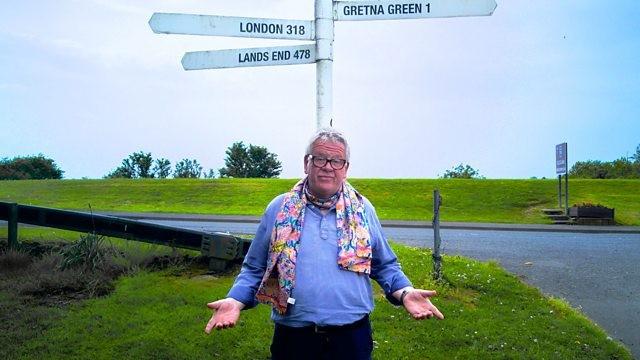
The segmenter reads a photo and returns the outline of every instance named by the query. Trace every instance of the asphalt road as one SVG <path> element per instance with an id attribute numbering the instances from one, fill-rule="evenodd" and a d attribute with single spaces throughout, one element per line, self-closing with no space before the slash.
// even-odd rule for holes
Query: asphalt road
<path id="1" fill-rule="evenodd" d="M 487 230 L 467 229 L 441 229 L 443 252 L 451 255 L 458 254 L 484 261 L 494 259 L 506 269 L 547 294 L 566 299 L 571 305 L 580 310 L 606 330 L 611 337 L 619 340 L 629 347 L 635 357 L 640 359 L 640 266 L 640 233 L 555 232 L 533 227 L 534 231 L 506 231 L 504 227 L 496 231 L 487 226 Z M 431 247 L 433 243 L 433 230 L 425 227 L 400 226 L 396 224 L 383 228 L 388 239 L 408 245 L 420 247 Z M 244 222 L 146 220 L 167 225 L 210 231 L 227 231 L 231 233 L 253 233 L 257 228 L 257 222 Z"/>

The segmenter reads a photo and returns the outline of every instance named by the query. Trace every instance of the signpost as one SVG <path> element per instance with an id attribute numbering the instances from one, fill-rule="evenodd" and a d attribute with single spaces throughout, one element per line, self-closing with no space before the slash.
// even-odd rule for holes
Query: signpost
<path id="1" fill-rule="evenodd" d="M 334 21 L 351 20 L 379 20 L 482 16 L 491 15 L 497 6 L 495 0 L 433 0 L 426 2 L 399 0 L 394 1 L 384 0 L 345 1 L 315 0 L 315 20 L 291 20 L 166 13 L 154 13 L 149 22 L 151 29 L 156 33 L 261 38 L 296 40 L 313 40 L 315 43 L 297 46 L 209 51 L 189 52 L 183 56 L 182 65 L 185 70 L 214 69 L 237 67 L 305 64 L 316 63 L 316 124 L 318 128 L 332 125 L 332 76 L 334 29 Z"/>
<path id="2" fill-rule="evenodd" d="M 567 214 L 569 206 L 568 203 L 568 164 L 567 147 L 567 143 L 563 143 L 556 145 L 556 174 L 558 174 L 558 195 L 559 207 L 562 208 L 562 174 L 566 175 L 565 176 L 565 214 Z"/>
<path id="3" fill-rule="evenodd" d="M 182 59 L 183 69 L 188 70 L 213 69 L 239 67 L 265 66 L 280 65 L 307 64 L 316 62 L 316 52 L 315 45 L 306 45 L 283 47 L 253 48 L 210 51 L 189 52 L 184 55 Z"/>

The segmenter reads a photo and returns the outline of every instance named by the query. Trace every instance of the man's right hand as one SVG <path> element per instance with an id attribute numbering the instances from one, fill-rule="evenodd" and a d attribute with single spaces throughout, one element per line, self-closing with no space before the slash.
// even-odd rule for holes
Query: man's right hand
<path id="1" fill-rule="evenodd" d="M 226 298 L 214 302 L 208 303 L 207 307 L 213 310 L 213 315 L 205 327 L 205 331 L 208 335 L 213 328 L 220 329 L 229 328 L 235 326 L 240 316 L 240 312 L 245 306 L 244 304 L 232 298 Z"/>

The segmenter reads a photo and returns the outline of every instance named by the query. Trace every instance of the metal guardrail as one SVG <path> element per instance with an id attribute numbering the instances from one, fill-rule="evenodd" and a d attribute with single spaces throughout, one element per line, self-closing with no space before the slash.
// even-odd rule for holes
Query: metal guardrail
<path id="1" fill-rule="evenodd" d="M 95 233 L 100 235 L 194 250 L 200 250 L 203 255 L 209 257 L 209 267 L 213 270 L 221 270 L 227 267 L 229 262 L 243 259 L 247 252 L 251 241 L 224 233 L 199 231 L 149 223 L 141 221 L 96 214 L 3 202 L 0 202 L 0 220 L 8 221 L 8 241 L 9 247 L 17 246 L 18 223 L 82 232 L 88 232 Z"/>

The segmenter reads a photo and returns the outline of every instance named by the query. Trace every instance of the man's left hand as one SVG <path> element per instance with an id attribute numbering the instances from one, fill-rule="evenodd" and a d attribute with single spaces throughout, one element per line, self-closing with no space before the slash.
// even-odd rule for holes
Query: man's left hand
<path id="1" fill-rule="evenodd" d="M 431 303 L 430 298 L 436 295 L 436 291 L 417 289 L 413 289 L 408 291 L 404 298 L 403 304 L 408 313 L 415 319 L 421 320 L 427 318 L 435 317 L 442 320 L 444 316 L 438 309 L 438 308 Z"/>

